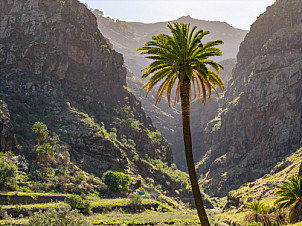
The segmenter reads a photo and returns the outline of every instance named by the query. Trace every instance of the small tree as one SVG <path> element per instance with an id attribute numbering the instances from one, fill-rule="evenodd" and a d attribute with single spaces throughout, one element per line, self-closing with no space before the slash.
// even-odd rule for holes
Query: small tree
<path id="1" fill-rule="evenodd" d="M 11 188 L 15 186 L 16 186 L 16 179 L 18 174 L 18 170 L 17 166 L 13 163 L 11 159 L 8 158 L 5 154 L 1 153 L 0 158 L 0 183 L 1 187 L 6 187 Z"/>
<path id="2" fill-rule="evenodd" d="M 39 147 L 41 142 L 46 140 L 48 136 L 48 134 L 49 132 L 47 127 L 44 123 L 40 122 L 36 122 L 32 127 L 32 131 L 35 137 L 35 141 L 38 143 Z"/>
<path id="3" fill-rule="evenodd" d="M 128 175 L 121 172 L 118 172 L 108 171 L 103 174 L 103 180 L 104 182 L 111 190 L 116 191 L 128 191 L 129 189 L 129 184 L 131 177 Z"/>

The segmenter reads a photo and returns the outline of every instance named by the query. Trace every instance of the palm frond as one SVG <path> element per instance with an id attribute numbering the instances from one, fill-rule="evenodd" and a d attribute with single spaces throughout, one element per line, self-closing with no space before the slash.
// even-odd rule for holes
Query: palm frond
<path id="1" fill-rule="evenodd" d="M 190 90 L 190 100 L 195 99 L 200 100 L 201 96 L 204 104 L 208 98 L 211 102 L 212 89 L 218 96 L 217 86 L 223 89 L 224 87 L 223 83 L 217 72 L 224 68 L 222 65 L 214 61 L 209 59 L 209 57 L 222 55 L 221 50 L 215 47 L 224 43 L 220 40 L 216 40 L 206 43 L 202 43 L 202 40 L 210 31 L 198 30 L 196 26 L 190 29 L 190 25 L 181 23 L 169 23 L 167 25 L 171 32 L 171 35 L 161 34 L 152 37 L 151 41 L 146 42 L 144 46 L 137 48 L 138 51 L 142 54 L 147 54 L 146 58 L 150 59 L 153 61 L 149 66 L 145 68 L 141 78 L 145 79 L 150 76 L 151 76 L 148 82 L 143 86 L 146 90 L 148 95 L 151 90 L 160 82 L 163 81 L 158 90 L 156 97 L 156 103 L 160 102 L 162 96 L 166 91 L 169 107 L 174 84 L 175 84 L 178 79 L 175 97 L 175 103 L 179 101 L 180 87 L 186 76 L 191 81 Z M 212 71 L 209 67 L 210 67 L 214 70 Z"/>
<path id="2" fill-rule="evenodd" d="M 283 180 L 282 185 L 276 187 L 279 189 L 276 193 L 276 195 L 280 197 L 274 203 L 278 210 L 289 208 L 290 208 L 289 217 L 291 223 L 295 222 L 298 218 L 302 210 L 302 178 L 300 177 L 292 177 L 287 180 L 289 181 L 284 181 Z"/>

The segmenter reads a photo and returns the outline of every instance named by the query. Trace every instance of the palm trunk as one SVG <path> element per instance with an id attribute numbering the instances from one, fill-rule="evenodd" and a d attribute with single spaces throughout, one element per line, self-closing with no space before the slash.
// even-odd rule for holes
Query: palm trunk
<path id="1" fill-rule="evenodd" d="M 190 79 L 185 76 L 183 83 L 181 83 L 180 89 L 181 105 L 182 111 L 183 133 L 185 149 L 186 158 L 189 175 L 190 180 L 192 188 L 194 199 L 201 225 L 206 226 L 210 225 L 205 211 L 200 191 L 197 178 L 193 156 L 192 147 L 192 142 L 190 126 Z"/>

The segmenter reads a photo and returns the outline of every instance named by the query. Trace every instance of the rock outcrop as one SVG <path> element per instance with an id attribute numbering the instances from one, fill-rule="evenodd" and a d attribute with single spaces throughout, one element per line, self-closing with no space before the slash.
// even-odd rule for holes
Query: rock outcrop
<path id="1" fill-rule="evenodd" d="M 6 103 L 2 100 L 0 100 L 0 152 L 2 152 L 11 151 L 13 147 L 14 141 L 14 132 L 12 126 L 10 122 L 10 117 L 8 109 Z"/>
<path id="2" fill-rule="evenodd" d="M 212 195 L 225 196 L 229 190 L 237 188 L 243 183 L 254 180 L 269 172 L 274 164 L 301 147 L 302 143 L 302 21 L 302 1 L 280 0 L 267 9 L 252 26 L 240 48 L 237 58 L 237 62 L 227 89 L 223 98 L 219 99 L 217 113 L 212 115 L 212 120 L 204 126 L 204 131 L 202 135 L 205 140 L 196 154 L 201 160 L 198 167 L 198 171 L 201 176 L 201 182 L 206 191 Z"/>
<path id="3" fill-rule="evenodd" d="M 82 4 L 76 0 L 1 0 L 0 5 L 0 98 L 5 100 L 11 115 L 11 120 L 14 127 L 18 143 L 22 145 L 25 152 L 29 152 L 33 145 L 32 140 L 31 126 L 37 121 L 43 121 L 48 127 L 52 136 L 59 136 L 62 142 L 67 145 L 73 161 L 79 166 L 88 172 L 94 173 L 100 177 L 106 170 L 123 171 L 141 179 L 146 177 L 169 190 L 167 182 L 175 188 L 181 187 L 181 183 L 176 182 L 167 174 L 151 169 L 152 165 L 146 161 L 150 158 L 160 160 L 170 165 L 173 161 L 172 152 L 169 144 L 157 131 L 153 126 L 150 118 L 146 117 L 139 101 L 128 90 L 126 86 L 126 71 L 122 55 L 113 50 L 108 42 L 98 30 L 96 17 Z M 5 142 L 5 149 L 10 149 L 10 143 Z"/>

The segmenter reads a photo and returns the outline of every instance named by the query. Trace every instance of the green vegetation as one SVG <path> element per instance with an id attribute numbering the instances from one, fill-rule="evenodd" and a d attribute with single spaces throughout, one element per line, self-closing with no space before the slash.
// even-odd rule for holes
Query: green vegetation
<path id="1" fill-rule="evenodd" d="M 276 195 L 280 197 L 275 201 L 274 205 L 280 210 L 288 208 L 290 208 L 289 215 L 289 222 L 292 223 L 296 223 L 299 219 L 300 216 L 301 218 L 302 206 L 302 178 L 300 177 L 292 177 L 287 180 L 288 181 L 283 181 L 281 186 L 276 187 L 279 189 L 276 193 Z"/>
<path id="2" fill-rule="evenodd" d="M 72 210 L 77 210 L 84 214 L 88 215 L 91 214 L 91 202 L 84 198 L 80 197 L 82 196 L 75 195 L 71 195 L 73 196 L 68 196 L 65 200 L 66 203 L 69 204 Z"/>
<path id="3" fill-rule="evenodd" d="M 70 157 L 67 146 L 63 145 L 58 136 L 50 137 L 48 133 L 48 129 L 46 125 L 42 123 L 35 123 L 33 127 L 33 131 L 38 139 L 34 139 L 41 144 L 36 144 L 28 154 L 26 159 L 25 156 L 15 156 L 11 153 L 0 153 L 0 180 L 2 190 L 14 190 L 26 192 L 52 192 L 56 193 L 60 192 L 67 193 L 74 193 L 79 194 L 83 193 L 87 194 L 93 192 L 103 192 L 108 189 L 105 184 L 98 178 L 88 174 L 70 162 Z"/>
<path id="4" fill-rule="evenodd" d="M 32 127 L 32 131 L 35 137 L 35 141 L 39 142 L 38 143 L 39 146 L 41 142 L 46 140 L 48 137 L 48 129 L 46 125 L 44 123 L 40 122 L 36 122 Z"/>
<path id="5" fill-rule="evenodd" d="M 248 210 L 254 214 L 255 214 L 255 215 L 257 219 L 257 215 L 262 214 L 267 214 L 269 210 L 269 207 L 265 206 L 264 204 L 259 201 L 255 201 L 253 202 L 252 202 L 248 204 L 247 205 Z"/>
<path id="6" fill-rule="evenodd" d="M 263 222 L 265 220 L 263 215 L 266 214 L 268 214 L 269 210 L 269 207 L 265 206 L 264 204 L 259 201 L 255 201 L 248 204 L 247 205 L 248 210 L 252 213 L 251 216 L 249 216 L 248 222 L 254 222 L 252 221 L 259 222 Z"/>
<path id="7" fill-rule="evenodd" d="M 129 197 L 130 201 L 129 204 L 135 211 L 136 213 L 136 211 L 141 209 L 143 202 L 141 196 L 137 194 L 131 194 Z"/>
<path id="8" fill-rule="evenodd" d="M 109 213 L 100 215 L 101 214 L 90 216 L 89 218 L 92 222 L 97 224 L 101 223 L 112 224 L 122 224 L 120 225 L 127 224 L 149 224 L 166 225 L 170 225 L 172 224 L 177 226 L 194 225 L 200 225 L 198 218 L 195 213 L 190 211 L 178 212 L 172 213 L 174 212 L 167 212 L 147 211 L 142 213 L 138 213 L 126 214 L 122 212 L 117 211 Z"/>
<path id="9" fill-rule="evenodd" d="M 104 182 L 108 187 L 109 188 L 114 191 L 128 191 L 129 189 L 130 176 L 121 172 L 118 172 L 108 171 L 103 174 L 103 180 Z"/>
<path id="10" fill-rule="evenodd" d="M 36 157 L 37 162 L 47 165 L 48 165 L 52 162 L 54 154 L 53 148 L 50 144 L 46 143 L 45 143 L 42 145 L 38 146 L 36 150 L 37 154 L 37 159 Z"/>
<path id="11" fill-rule="evenodd" d="M 245 206 L 249 206 L 252 203 L 259 203 L 259 208 L 255 208 L 259 210 L 261 205 L 266 206 L 269 212 L 258 211 L 258 224 L 271 225 L 278 225 L 280 224 L 285 225 L 291 221 L 290 216 L 293 207 L 297 208 L 296 211 L 298 211 L 299 205 L 299 197 L 299 183 L 300 178 L 297 177 L 302 161 L 302 149 L 300 149 L 275 165 L 275 167 L 270 170 L 270 173 L 252 182 L 245 184 L 238 189 L 230 192 L 229 195 L 232 199 L 236 199 L 242 202 L 241 206 L 232 207 L 217 215 L 217 220 L 230 223 L 244 225 L 248 223 L 256 222 L 255 217 L 255 213 L 253 213 Z M 273 213 L 274 208 L 278 210 L 277 212 Z M 282 205 L 288 205 L 283 209 Z M 269 224 L 265 224 L 265 221 L 271 223 Z M 279 202 L 275 202 L 279 199 Z"/>
<path id="12" fill-rule="evenodd" d="M 13 209 L 18 212 L 29 209 L 40 208 L 48 208 L 47 215 L 43 216 L 46 223 L 52 217 L 54 222 L 59 219 L 63 222 L 69 222 L 69 216 L 76 213 L 74 221 L 80 225 L 81 219 L 87 221 L 89 224 L 94 223 L 156 223 L 165 225 L 172 221 L 176 225 L 192 225 L 198 223 L 196 213 L 179 211 L 164 203 L 142 198 L 136 195 L 131 195 L 127 198 L 119 199 L 100 199 L 97 189 L 83 190 L 82 184 L 88 183 L 101 183 L 104 190 L 106 186 L 97 178 L 89 175 L 77 168 L 71 175 L 65 167 L 67 180 L 71 182 L 74 187 L 81 188 L 76 193 L 84 192 L 89 193 L 95 192 L 87 197 L 83 194 L 80 196 L 76 195 L 68 196 L 65 201 L 68 204 L 58 203 L 55 199 L 51 202 L 43 204 L 21 205 L 12 205 L 8 198 L 8 203 L 0 211 L 1 216 L 7 220 L 1 222 L 17 222 L 23 224 L 39 225 L 39 221 L 43 219 L 40 215 L 36 214 L 28 220 L 24 218 L 21 220 L 8 220 L 6 211 Z M 262 192 L 266 194 L 276 194 L 284 184 L 288 184 L 292 179 L 278 183 L 272 182 L 286 177 L 287 175 L 296 174 L 302 160 L 302 148 L 294 154 L 283 161 L 278 163 L 272 171 L 271 175 L 267 175 L 257 181 L 262 186 L 261 190 L 254 182 L 247 185 L 246 189 L 243 187 L 241 192 L 247 193 L 259 190 L 253 202 L 246 205 L 247 208 L 233 208 L 222 213 L 216 213 L 211 215 L 215 222 L 235 222 L 244 225 L 278 225 L 286 223 L 286 215 L 289 215 L 288 222 L 295 222 L 290 219 L 292 208 L 288 209 L 277 205 L 282 211 L 281 213 L 270 213 L 273 209 L 268 207 L 275 201 L 277 197 L 270 199 L 266 197 L 261 201 L 257 198 Z M 34 167 L 36 182 L 43 181 L 39 187 L 35 187 L 32 175 L 20 168 L 20 173 L 16 172 L 16 185 L 23 190 L 26 186 L 29 190 L 37 189 L 39 191 L 55 191 L 53 185 L 57 183 L 58 167 L 62 170 L 62 162 L 70 164 L 69 155 L 65 154 L 64 161 L 61 159 L 66 148 L 60 145 L 59 138 L 47 137 L 47 143 L 43 143 L 37 147 L 42 147 L 47 144 L 52 148 L 53 152 L 52 161 L 46 161 L 42 163 L 37 156 L 33 155 L 33 162 L 31 163 Z M 188 175 L 178 170 L 174 164 L 170 167 L 159 159 L 152 159 L 148 157 L 148 160 L 156 170 L 160 170 L 175 180 L 181 180 L 184 191 L 176 190 L 183 192 L 188 189 L 189 181 Z M 111 181 L 117 181 L 119 185 L 113 185 L 113 189 L 107 184 L 108 188 L 112 190 L 119 188 L 115 191 L 129 190 L 130 177 L 122 172 L 107 172 L 111 177 Z M 109 209 L 116 205 L 121 206 L 131 206 L 133 211 L 138 213 L 127 214 L 118 210 L 100 215 L 94 214 L 85 219 L 82 214 L 88 215 L 92 213 L 91 208 L 101 206 Z M 18 192 L 2 193 L 8 195 L 28 195 L 36 199 L 40 196 L 45 196 L 58 195 L 54 193 L 42 194 L 44 193 L 35 194 Z M 160 204 L 157 211 L 142 211 L 141 205 L 156 202 Z M 5 158 L 11 164 L 15 158 L 12 153 L 2 153 L 0 159 Z M 292 184 L 298 185 L 302 183 L 296 178 Z M 288 207 L 300 207 L 299 202 L 288 201 L 297 204 Z M 216 199 L 217 206 L 222 206 L 220 199 Z M 153 188 L 158 192 L 163 189 L 157 186 Z M 72 189 L 64 188 L 71 193 L 75 193 Z M 66 218 L 55 212 L 65 213 Z M 161 198 L 160 198 L 157 200 L 165 200 L 166 203 L 173 203 Z M 231 196 L 238 196 L 235 190 Z M 61 191 L 57 186 L 56 192 Z M 129 180 L 122 180 L 126 176 Z M 67 210 L 61 211 L 66 208 L 69 211 L 67 215 Z M 57 163 L 60 158 L 61 164 Z M 113 175 L 117 176 L 115 180 Z M 284 202 L 285 199 L 280 196 Z M 122 184 L 123 181 L 128 183 Z M 14 189 L 18 189 L 15 185 Z M 290 197 L 294 197 L 293 193 Z M 34 153 L 37 152 L 35 148 Z"/>
<path id="13" fill-rule="evenodd" d="M 148 136 L 153 144 L 158 144 L 159 146 L 162 141 L 162 136 L 160 132 L 158 131 L 151 131 L 147 129 L 147 132 Z"/>
<path id="14" fill-rule="evenodd" d="M 227 104 L 230 105 L 237 105 L 240 99 L 241 95 L 245 94 L 243 93 L 245 92 L 241 92 L 238 97 L 237 97 L 232 101 Z"/>
<path id="15" fill-rule="evenodd" d="M 93 224 L 88 220 L 76 210 L 70 210 L 70 208 L 62 207 L 58 209 L 50 209 L 47 211 L 43 213 L 42 212 L 34 213 L 32 217 L 30 217 L 29 221 L 29 225 L 32 226 L 41 226 L 50 225 L 55 226 L 70 225 L 85 226 L 89 226 Z"/>
<path id="16" fill-rule="evenodd" d="M 159 88 L 156 98 L 156 103 L 160 102 L 164 92 L 167 91 L 168 103 L 170 107 L 170 100 L 172 89 L 178 79 L 175 100 L 175 104 L 181 97 L 181 102 L 183 125 L 185 149 L 191 183 L 196 206 L 200 220 L 203 225 L 209 225 L 209 223 L 203 204 L 196 174 L 192 150 L 192 144 L 190 122 L 190 104 L 192 97 L 192 89 L 196 99 L 196 89 L 198 102 L 202 93 L 202 100 L 205 105 L 207 100 L 206 89 L 209 94 L 209 101 L 211 98 L 211 92 L 212 88 L 218 96 L 216 88 L 217 84 L 222 90 L 224 87 L 223 82 L 217 73 L 223 66 L 207 58 L 213 56 L 222 56 L 221 51 L 214 46 L 224 43 L 220 40 L 213 41 L 203 44 L 202 41 L 203 37 L 210 33 L 207 31 L 200 30 L 194 33 L 197 27 L 195 27 L 190 31 L 189 25 L 181 23 L 181 24 L 176 23 L 172 24 L 168 23 L 168 27 L 173 35 L 162 34 L 152 37 L 152 41 L 146 42 L 144 46 L 137 49 L 142 54 L 148 54 L 147 58 L 154 60 L 145 70 L 142 76 L 145 80 L 150 75 L 152 76 L 144 86 L 148 94 L 162 79 L 164 81 Z M 208 66 L 214 69 L 213 72 Z"/>
<path id="17" fill-rule="evenodd" d="M 98 131 L 99 132 L 95 135 L 99 135 L 108 139 L 115 143 L 117 142 L 117 141 L 114 136 L 110 135 L 106 129 L 103 123 L 101 126 L 100 124 L 96 123 L 94 118 L 89 116 L 89 115 L 79 111 L 75 108 L 70 106 L 70 103 L 67 103 L 68 107 L 70 112 L 76 116 L 80 118 L 79 119 L 83 124 L 87 125 L 92 128 L 96 128 Z"/>
<path id="18" fill-rule="evenodd" d="M 11 161 L 12 155 L 11 153 L 0 153 L 0 185 L 2 189 L 1 190 L 9 189 L 13 189 L 17 187 L 16 186 L 18 171 L 17 165 L 13 163 L 12 159 Z"/>

